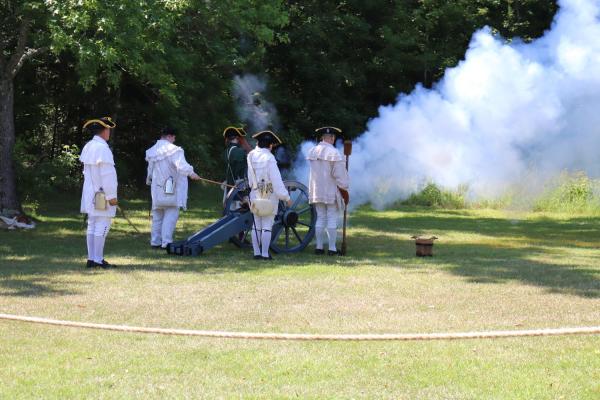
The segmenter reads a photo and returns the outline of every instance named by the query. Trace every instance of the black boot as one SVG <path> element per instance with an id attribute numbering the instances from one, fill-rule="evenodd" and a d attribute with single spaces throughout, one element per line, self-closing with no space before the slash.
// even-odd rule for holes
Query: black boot
<path id="1" fill-rule="evenodd" d="M 93 268 L 97 265 L 96 264 L 93 260 L 90 260 L 88 259 L 86 264 L 86 268 Z"/>
<path id="2" fill-rule="evenodd" d="M 314 253 L 317 255 L 322 255 L 324 254 L 324 250 L 322 249 L 315 249 Z"/>
<path id="3" fill-rule="evenodd" d="M 95 263 L 99 266 L 104 269 L 110 269 L 117 268 L 117 266 L 113 264 L 108 263 L 107 261 L 103 259 L 101 264 Z"/>

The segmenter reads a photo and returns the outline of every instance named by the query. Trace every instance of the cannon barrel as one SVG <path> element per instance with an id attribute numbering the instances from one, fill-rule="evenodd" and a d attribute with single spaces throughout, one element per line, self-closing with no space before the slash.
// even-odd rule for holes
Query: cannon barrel
<path id="1" fill-rule="evenodd" d="M 248 193 L 247 182 L 241 182 L 229 191 L 224 205 L 223 216 L 218 220 L 190 236 L 185 240 L 170 244 L 166 249 L 169 254 L 185 256 L 197 256 L 219 244 L 229 241 L 241 248 L 251 248 L 251 231 L 254 227 L 252 214 L 245 203 L 245 197 Z M 289 192 L 293 202 L 289 207 L 283 202 L 279 202 L 278 210 L 274 221 L 272 239 L 270 249 L 276 253 L 289 253 L 300 252 L 308 246 L 314 236 L 316 219 L 316 212 L 314 208 L 308 201 L 308 189 L 301 183 L 294 181 L 285 181 L 284 183 Z"/>

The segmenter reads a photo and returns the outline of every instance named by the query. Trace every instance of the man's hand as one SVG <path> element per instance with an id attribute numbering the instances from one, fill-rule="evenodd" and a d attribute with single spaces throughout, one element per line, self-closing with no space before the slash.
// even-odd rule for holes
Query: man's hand
<path id="1" fill-rule="evenodd" d="M 189 177 L 191 177 L 189 178 L 195 181 L 201 180 L 200 175 L 199 177 L 196 173 L 192 173 Z"/>
<path id="2" fill-rule="evenodd" d="M 349 197 L 349 192 L 346 190 L 338 187 L 338 188 L 343 199 L 345 205 L 348 205 L 349 203 L 350 198 Z"/>
<path id="3" fill-rule="evenodd" d="M 290 198 L 287 202 L 287 206 L 290 207 L 293 205 L 293 200 L 291 199 Z"/>
<path id="4" fill-rule="evenodd" d="M 113 198 L 113 199 L 108 200 L 109 205 L 113 206 L 117 206 L 118 205 L 118 201 L 117 198 Z"/>

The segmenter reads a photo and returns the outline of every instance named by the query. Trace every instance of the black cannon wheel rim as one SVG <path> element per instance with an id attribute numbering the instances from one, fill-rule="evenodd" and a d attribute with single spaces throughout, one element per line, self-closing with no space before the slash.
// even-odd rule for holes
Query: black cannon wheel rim
<path id="1" fill-rule="evenodd" d="M 309 245 L 315 235 L 316 211 L 313 206 L 309 204 L 308 189 L 305 185 L 295 181 L 286 181 L 284 183 L 289 192 L 293 202 L 292 206 L 288 207 L 284 202 L 280 202 L 278 212 L 274 221 L 272 240 L 270 248 L 274 253 L 292 253 L 302 251 Z"/>

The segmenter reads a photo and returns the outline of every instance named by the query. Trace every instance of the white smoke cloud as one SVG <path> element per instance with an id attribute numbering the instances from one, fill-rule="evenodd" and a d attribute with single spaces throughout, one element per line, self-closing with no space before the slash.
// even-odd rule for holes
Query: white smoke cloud
<path id="1" fill-rule="evenodd" d="M 249 133 L 253 133 L 270 128 L 277 129 L 279 124 L 276 108 L 264 98 L 264 93 L 267 87 L 267 81 L 251 74 L 240 75 L 235 76 L 233 82 L 233 93 L 236 104 L 236 110 L 239 118 L 249 129 Z"/>
<path id="2" fill-rule="evenodd" d="M 429 180 L 448 188 L 468 185 L 473 196 L 493 197 L 533 176 L 550 176 L 562 170 L 582 170 L 593 176 L 600 176 L 600 0 L 559 0 L 560 8 L 550 30 L 542 37 L 530 43 L 514 40 L 509 43 L 486 28 L 475 33 L 464 60 L 457 66 L 447 70 L 443 79 L 430 90 L 418 85 L 411 94 L 401 94 L 394 105 L 380 107 L 378 116 L 367 123 L 367 131 L 356 140 L 350 163 L 351 193 L 355 205 L 370 202 L 376 207 L 381 207 L 408 196 Z M 303 166 L 296 174 L 304 177 Z"/>

